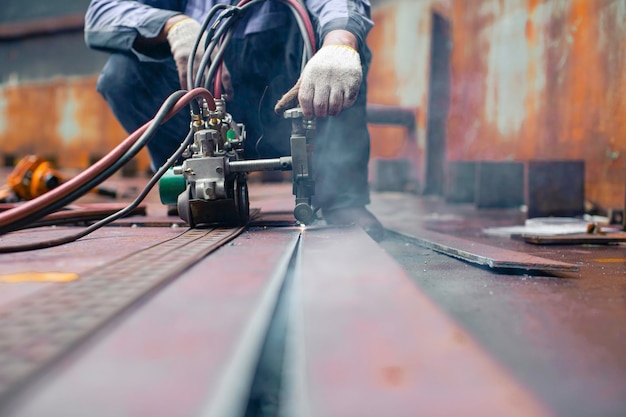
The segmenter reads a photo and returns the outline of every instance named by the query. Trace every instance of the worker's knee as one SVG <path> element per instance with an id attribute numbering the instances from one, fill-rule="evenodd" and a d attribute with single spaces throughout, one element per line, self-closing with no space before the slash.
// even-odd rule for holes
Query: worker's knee
<path id="1" fill-rule="evenodd" d="M 123 54 L 112 54 L 108 60 L 101 72 L 98 79 L 96 89 L 107 101 L 114 101 L 119 98 L 128 100 L 129 97 L 133 97 L 133 92 L 135 88 L 132 81 L 133 76 L 137 71 L 134 67 L 139 64 L 136 58 Z"/>
<path id="2" fill-rule="evenodd" d="M 137 87 L 137 81 L 139 77 L 141 64 L 135 56 L 124 54 L 112 54 L 107 61 L 100 74 L 97 83 L 96 90 L 107 99 L 117 97 L 123 98 L 127 100 L 131 97 L 133 97 Z"/>

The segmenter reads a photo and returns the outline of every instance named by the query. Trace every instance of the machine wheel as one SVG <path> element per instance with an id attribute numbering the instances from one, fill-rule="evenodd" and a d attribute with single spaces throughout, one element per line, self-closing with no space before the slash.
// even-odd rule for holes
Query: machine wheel
<path id="1" fill-rule="evenodd" d="M 195 227 L 195 223 L 193 217 L 190 204 L 191 189 L 188 185 L 183 193 L 179 194 L 177 201 L 177 205 L 178 213 L 181 219 L 187 222 L 191 228 Z"/>
<path id="2" fill-rule="evenodd" d="M 244 225 L 249 222 L 250 216 L 249 198 L 247 182 L 245 176 L 237 177 L 236 183 L 235 196 L 235 201 L 237 208 L 239 219 L 240 224 Z"/>
<path id="3" fill-rule="evenodd" d="M 304 203 L 300 203 L 295 206 L 294 211 L 294 216 L 296 220 L 305 225 L 311 225 L 315 221 L 316 217 L 314 212 L 310 204 Z"/>

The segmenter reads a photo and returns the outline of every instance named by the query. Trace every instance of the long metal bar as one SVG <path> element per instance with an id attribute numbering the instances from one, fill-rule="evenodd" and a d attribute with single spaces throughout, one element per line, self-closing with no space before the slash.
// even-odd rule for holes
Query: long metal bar
<path id="1" fill-rule="evenodd" d="M 573 264 L 549 259 L 483 244 L 452 236 L 423 229 L 415 225 L 406 225 L 405 229 L 394 228 L 393 232 L 422 246 L 465 261 L 492 268 L 519 270 L 528 270 L 554 272 L 578 272 L 580 268 Z"/>
<path id="2" fill-rule="evenodd" d="M 415 131 L 417 108 L 375 104 L 369 103 L 366 108 L 367 116 L 367 122 L 371 124 L 394 125 L 404 126 L 411 132 Z"/>
<path id="3" fill-rule="evenodd" d="M 559 235 L 547 235 L 523 234 L 514 237 L 517 239 L 522 240 L 525 242 L 540 245 L 572 245 L 595 244 L 617 244 L 621 242 L 626 242 L 626 233 L 620 232 L 613 232 L 615 233 L 597 234 L 581 234 Z"/>
<path id="4" fill-rule="evenodd" d="M 289 330 L 287 359 L 283 416 L 316 417 L 354 416 L 367 417 L 391 415 L 398 417 L 459 415 L 470 416 L 500 415 L 513 416 L 546 416 L 551 414 L 483 352 L 467 333 L 457 326 L 425 296 L 419 290 L 393 260 L 358 228 L 338 229 L 305 230 L 302 240 L 300 274 L 294 282 L 292 308 L 292 324 Z"/>
<path id="5" fill-rule="evenodd" d="M 0 408 L 33 377 L 41 372 L 95 332 L 100 327 L 127 309 L 132 305 L 160 288 L 190 266 L 240 234 L 245 227 L 228 229 L 189 230 L 177 237 L 133 254 L 121 260 L 83 274 L 75 281 L 40 292 L 10 305 L 10 309 L 0 310 Z"/>
<path id="6" fill-rule="evenodd" d="M 240 161 L 230 161 L 228 167 L 231 172 L 250 172 L 261 171 L 282 170 L 284 171 L 292 169 L 292 157 L 282 157 L 278 158 L 256 160 Z"/>
<path id="7" fill-rule="evenodd" d="M 28 21 L 4 23 L 0 23 L 0 40 L 11 40 L 37 36 L 47 35 L 57 33 L 71 31 L 79 31 L 83 29 L 84 23 L 84 15 L 72 15 L 60 17 L 41 18 Z"/>

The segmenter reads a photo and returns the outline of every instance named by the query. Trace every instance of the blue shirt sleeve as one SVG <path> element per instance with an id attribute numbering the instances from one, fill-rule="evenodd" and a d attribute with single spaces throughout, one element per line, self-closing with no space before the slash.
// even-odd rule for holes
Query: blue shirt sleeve
<path id="1" fill-rule="evenodd" d="M 184 12 L 200 21 L 209 7 L 224 0 L 213 1 L 207 0 L 143 0 L 139 1 L 117 0 L 92 0 L 88 8 L 85 20 L 85 41 L 91 48 L 103 50 L 133 52 L 142 60 L 153 60 L 155 57 L 149 57 L 135 50 L 133 44 L 139 35 L 146 38 L 153 38 L 157 36 L 168 18 Z M 304 0 L 305 5 L 312 17 L 317 29 L 317 35 L 321 41 L 327 33 L 333 30 L 341 29 L 349 31 L 355 35 L 359 43 L 359 49 L 362 54 L 370 55 L 366 43 L 366 38 L 372 26 L 370 0 Z M 262 13 L 249 19 L 246 33 L 260 30 L 257 26 L 268 28 L 280 21 L 272 15 L 266 13 Z M 270 5 L 265 3 L 261 9 L 265 11 Z"/>
<path id="2" fill-rule="evenodd" d="M 120 0 L 92 0 L 87 10 L 85 18 L 85 42 L 90 48 L 108 51 L 118 51 L 133 52 L 142 60 L 151 60 L 155 59 L 137 51 L 132 47 L 138 35 L 147 38 L 154 38 L 159 34 L 164 24 L 169 18 L 182 12 L 182 5 L 180 1 L 166 0 L 162 1 L 154 0 L 147 0 L 143 2 Z"/>
<path id="3" fill-rule="evenodd" d="M 367 35 L 373 26 L 373 22 L 371 19 L 371 6 L 369 0 L 305 0 L 305 5 L 316 21 L 318 26 L 318 35 L 321 41 L 329 31 L 341 29 L 346 30 L 354 34 L 358 41 L 360 51 L 364 52 L 367 50 L 366 41 Z"/>

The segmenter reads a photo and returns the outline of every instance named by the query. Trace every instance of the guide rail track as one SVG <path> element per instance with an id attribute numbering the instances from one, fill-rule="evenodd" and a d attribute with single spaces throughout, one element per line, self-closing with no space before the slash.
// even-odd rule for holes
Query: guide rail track
<path id="1" fill-rule="evenodd" d="M 190 229 L 176 237 L 137 252 L 110 264 L 81 274 L 78 280 L 44 290 L 10 305 L 10 309 L 0 310 L 0 405 L 29 380 L 80 342 L 88 337 L 104 324 L 137 302 L 165 285 L 183 271 L 243 232 L 245 227 L 229 228 Z"/>

